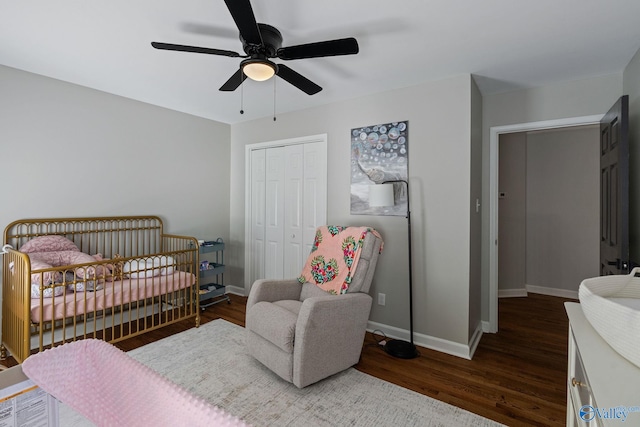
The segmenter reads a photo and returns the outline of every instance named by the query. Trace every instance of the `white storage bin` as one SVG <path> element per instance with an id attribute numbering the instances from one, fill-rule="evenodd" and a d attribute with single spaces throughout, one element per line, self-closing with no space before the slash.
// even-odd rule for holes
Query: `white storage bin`
<path id="1" fill-rule="evenodd" d="M 584 315 L 595 329 L 609 345 L 621 355 L 640 368 L 640 276 L 640 268 L 634 268 L 629 275 L 614 275 L 585 279 L 579 287 L 579 297 Z"/>

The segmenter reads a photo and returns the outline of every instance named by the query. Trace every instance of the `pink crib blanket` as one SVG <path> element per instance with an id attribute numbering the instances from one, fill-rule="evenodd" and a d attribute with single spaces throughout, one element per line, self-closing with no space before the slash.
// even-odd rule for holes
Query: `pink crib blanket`
<path id="1" fill-rule="evenodd" d="M 246 426 L 243 421 L 210 404 L 161 376 L 149 368 L 133 359 L 113 345 L 96 339 L 86 339 L 59 346 L 31 356 L 24 361 L 22 366 L 24 373 L 45 391 L 83 415 L 98 426 L 134 426 L 138 425 L 169 426 Z"/>
<path id="2" fill-rule="evenodd" d="M 382 240 L 379 233 L 374 229 L 367 227 L 322 226 L 317 229 L 315 238 L 311 253 L 306 262 L 298 281 L 302 283 L 308 282 L 313 283 L 327 292 L 333 294 L 343 294 L 347 292 L 352 279 L 352 272 L 356 271 L 361 252 L 364 239 L 369 231 Z"/>

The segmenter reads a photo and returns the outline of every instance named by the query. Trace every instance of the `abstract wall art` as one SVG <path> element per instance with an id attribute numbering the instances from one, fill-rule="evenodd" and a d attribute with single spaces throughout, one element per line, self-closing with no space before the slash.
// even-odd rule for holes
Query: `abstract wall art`
<path id="1" fill-rule="evenodd" d="M 391 180 L 408 180 L 408 155 L 409 151 L 408 126 L 408 121 L 399 121 L 355 128 L 351 129 L 351 214 L 368 215 L 391 215 L 404 216 L 407 212 L 407 203 L 406 186 L 402 183 L 394 184 L 395 205 L 388 207 L 369 207 L 369 186 Z"/>

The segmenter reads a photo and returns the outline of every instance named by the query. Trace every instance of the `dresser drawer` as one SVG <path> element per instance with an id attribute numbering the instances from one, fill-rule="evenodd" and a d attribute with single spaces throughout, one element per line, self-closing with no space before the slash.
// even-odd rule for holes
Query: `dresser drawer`
<path id="1" fill-rule="evenodd" d="M 569 354 L 570 362 L 568 366 L 569 370 L 567 389 L 568 389 L 568 397 L 571 401 L 568 407 L 572 409 L 575 425 L 580 426 L 601 426 L 601 420 L 597 417 L 590 417 L 591 409 L 587 408 L 581 413 L 583 407 L 596 407 L 595 402 L 591 388 L 579 352 L 576 347 L 575 341 L 571 329 L 570 331 Z"/>
<path id="2" fill-rule="evenodd" d="M 565 305 L 569 319 L 567 389 L 567 426 L 606 427 L 640 426 L 640 369 L 612 349 L 593 328 L 585 316 L 580 305 L 568 301 Z"/>

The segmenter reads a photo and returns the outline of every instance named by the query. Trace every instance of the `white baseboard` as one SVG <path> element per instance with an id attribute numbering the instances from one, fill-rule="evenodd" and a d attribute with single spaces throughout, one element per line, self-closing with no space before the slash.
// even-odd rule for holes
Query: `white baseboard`
<path id="1" fill-rule="evenodd" d="M 226 293 L 229 293 L 241 296 L 246 296 L 244 287 L 232 286 L 225 286 L 226 288 Z"/>
<path id="2" fill-rule="evenodd" d="M 496 333 L 497 331 L 492 330 L 491 326 L 489 321 L 482 321 L 481 324 L 482 329 L 483 333 Z"/>
<path id="3" fill-rule="evenodd" d="M 526 291 L 532 293 L 540 294 L 559 297 L 565 298 L 578 299 L 578 292 L 569 290 L 561 289 L 550 287 L 546 287 L 530 285 L 526 285 Z"/>
<path id="4" fill-rule="evenodd" d="M 578 299 L 578 292 L 569 290 L 555 288 L 553 287 L 548 287 L 529 285 L 525 285 L 525 288 L 517 289 L 498 289 L 498 298 L 525 297 L 530 293 L 540 294 L 565 298 Z"/>
<path id="5" fill-rule="evenodd" d="M 519 289 L 499 289 L 498 292 L 498 298 L 524 297 L 528 296 L 527 295 L 527 289 L 523 288 Z"/>
<path id="6" fill-rule="evenodd" d="M 466 345 L 423 334 L 414 332 L 413 341 L 415 345 L 434 350 L 466 359 L 471 360 L 473 353 L 470 345 Z M 369 321 L 367 325 L 367 329 L 370 333 L 376 330 L 382 331 L 386 337 L 408 341 L 410 340 L 409 331 L 391 326 L 386 325 L 375 322 Z M 482 334 L 478 332 L 479 328 L 474 334 L 472 339 L 478 341 Z M 474 343 L 474 351 L 477 344 L 478 343 Z"/>
<path id="7" fill-rule="evenodd" d="M 467 359 L 471 360 L 474 354 L 483 334 L 483 327 L 482 322 L 479 322 L 470 340 L 469 345 L 469 358 Z"/>

